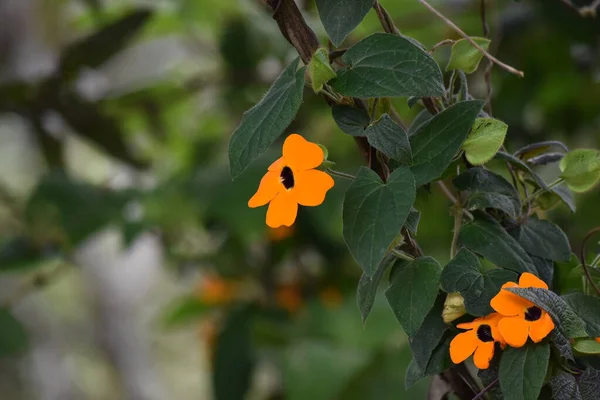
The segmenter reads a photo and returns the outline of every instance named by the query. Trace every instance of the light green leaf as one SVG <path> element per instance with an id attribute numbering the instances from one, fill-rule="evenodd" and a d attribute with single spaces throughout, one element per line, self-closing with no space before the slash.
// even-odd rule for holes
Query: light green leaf
<path id="1" fill-rule="evenodd" d="M 550 346 L 546 343 L 541 343 L 537 344 L 529 343 L 520 348 L 507 347 L 504 351 L 501 358 L 499 372 L 500 386 L 505 399 L 508 400 L 537 400 L 543 385 L 548 366 L 550 354 Z"/>
<path id="2" fill-rule="evenodd" d="M 584 354 L 600 354 L 600 344 L 595 339 L 587 338 L 576 338 L 573 344 L 573 348 L 578 352 Z M 597 309 L 596 312 L 597 314 Z"/>
<path id="3" fill-rule="evenodd" d="M 462 145 L 466 157 L 469 162 L 474 165 L 482 165 L 486 163 L 494 157 L 501 147 L 504 141 L 507 132 L 508 126 L 503 122 L 493 118 L 477 118 L 474 123 L 471 131 Z"/>
<path id="4" fill-rule="evenodd" d="M 400 36 L 383 33 L 375 33 L 350 48 L 341 59 L 347 66 L 338 71 L 338 77 L 331 81 L 331 85 L 335 90 L 344 95 L 364 98 L 375 97 L 424 96 L 441 96 L 444 92 L 442 75 L 438 65 L 429 54 L 409 40 Z"/>
<path id="5" fill-rule="evenodd" d="M 299 59 L 295 59 L 282 73 L 270 88 L 260 102 L 245 113 L 240 124 L 234 132 L 229 143 L 229 160 L 231 177 L 235 179 L 254 161 L 269 148 L 290 124 L 296 115 L 302 101 L 304 82 L 304 67 L 297 70 Z"/>
<path id="6" fill-rule="evenodd" d="M 586 295 L 579 293 L 574 293 L 561 296 L 573 310 L 583 321 L 585 325 L 585 328 L 589 336 L 594 337 L 600 337 L 600 298 Z"/>
<path id="7" fill-rule="evenodd" d="M 511 236 L 516 239 L 526 252 L 535 256 L 546 259 L 565 262 L 569 261 L 571 257 L 571 251 L 568 239 L 565 233 L 555 224 L 550 221 L 530 218 L 525 223 L 510 231 Z"/>
<path id="8" fill-rule="evenodd" d="M 408 165 L 412 159 L 411 149 L 407 134 L 402 127 L 398 124 L 388 115 L 384 114 L 380 119 L 368 127 L 365 132 L 369 143 L 388 157 Z"/>
<path id="9" fill-rule="evenodd" d="M 336 73 L 332 68 L 329 62 L 328 50 L 323 47 L 319 47 L 313 55 L 308 67 L 311 80 L 311 84 L 314 92 L 317 93 L 323 89 L 323 85 L 330 81 L 332 79 L 336 77 Z"/>
<path id="10" fill-rule="evenodd" d="M 381 262 L 378 266 L 373 277 L 369 277 L 364 273 L 362 274 L 357 287 L 357 302 L 361 315 L 363 324 L 366 323 L 366 320 L 373 306 L 379 285 L 388 267 L 396 260 L 396 256 L 391 253 L 389 253 Z"/>
<path id="11" fill-rule="evenodd" d="M 458 242 L 476 253 L 481 254 L 482 256 L 496 265 L 519 273 L 528 272 L 538 275 L 537 270 L 531 259 L 523 249 L 503 228 L 497 221 L 489 218 L 478 218 L 474 221 L 463 225 L 459 234 Z"/>
<path id="12" fill-rule="evenodd" d="M 349 33 L 358 26 L 373 6 L 375 0 L 316 0 L 317 9 L 321 20 L 326 31 L 334 46 L 340 46 Z"/>
<path id="13" fill-rule="evenodd" d="M 432 307 L 437 297 L 441 268 L 438 262 L 430 257 L 420 257 L 411 262 L 403 261 L 398 261 L 391 273 L 390 280 L 390 286 L 385 293 L 387 299 L 396 317 L 407 335 L 411 337 L 415 335 Z"/>
<path id="14" fill-rule="evenodd" d="M 332 107 L 332 115 L 337 125 L 343 132 L 352 136 L 365 136 L 365 130 L 370 123 L 370 118 L 366 111 L 361 109 L 349 106 L 342 105 Z"/>
<path id="15" fill-rule="evenodd" d="M 168 328 L 179 327 L 186 324 L 196 323 L 211 309 L 208 305 L 200 301 L 199 297 L 193 296 L 187 296 L 180 299 L 170 307 L 164 316 L 163 321 L 164 325 Z"/>
<path id="16" fill-rule="evenodd" d="M 448 71 L 458 69 L 463 71 L 468 74 L 472 73 L 476 71 L 482 58 L 484 57 L 483 53 L 472 45 L 467 39 L 460 39 L 453 44 L 449 61 L 446 70 Z M 480 37 L 471 37 L 472 40 L 485 50 L 487 50 L 491 40 Z"/>
<path id="17" fill-rule="evenodd" d="M 555 293 L 549 290 L 538 288 L 507 288 L 507 290 L 532 302 L 550 314 L 555 323 L 556 327 L 568 338 L 575 338 L 588 336 L 582 320 L 567 303 L 567 302 Z"/>
<path id="18" fill-rule="evenodd" d="M 489 314 L 493 311 L 489 303 L 492 298 L 497 295 L 500 290 L 502 285 L 510 281 L 516 282 L 518 278 L 517 273 L 503 269 L 495 269 L 484 272 L 478 257 L 464 247 L 457 254 L 443 269 L 440 281 L 443 290 L 448 293 L 459 292 L 463 296 L 465 308 L 469 314 L 476 316 L 481 316 Z"/>
<path id="19" fill-rule="evenodd" d="M 459 102 L 447 108 L 424 123 L 417 130 L 410 138 L 413 157 L 412 169 L 418 187 L 441 176 L 456 154 L 467 135 L 476 117 L 484 104 L 481 100 Z"/>
<path id="20" fill-rule="evenodd" d="M 479 167 L 475 167 L 467 170 L 452 180 L 454 186 L 461 191 L 468 191 L 470 193 L 465 206 L 470 210 L 478 209 L 495 208 L 501 210 L 515 219 L 521 214 L 521 203 L 519 194 L 515 188 L 504 178 L 492 172 Z"/>
<path id="21" fill-rule="evenodd" d="M 0 357 L 13 356 L 22 353 L 27 348 L 29 343 L 27 333 L 24 327 L 12 314 L 8 309 L 0 308 Z"/>
<path id="22" fill-rule="evenodd" d="M 377 267 L 390 247 L 398 237 L 414 202 L 416 190 L 413 176 L 408 168 L 401 166 L 391 173 L 385 185 L 376 173 L 363 166 L 346 192 L 343 205 L 343 235 L 346 243 L 351 253 L 367 276 L 373 277 Z"/>
<path id="23" fill-rule="evenodd" d="M 561 159 L 559 165 L 562 172 L 561 176 L 571 190 L 577 193 L 585 192 L 591 189 L 597 184 L 600 179 L 600 151 L 592 149 L 577 149 L 569 152 Z"/>

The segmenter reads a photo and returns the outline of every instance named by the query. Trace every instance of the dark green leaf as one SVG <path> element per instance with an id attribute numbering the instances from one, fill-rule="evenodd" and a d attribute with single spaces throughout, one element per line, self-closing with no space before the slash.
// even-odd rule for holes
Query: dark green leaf
<path id="1" fill-rule="evenodd" d="M 390 286 L 385 293 L 387 299 L 394 313 L 400 324 L 410 338 L 415 335 L 432 307 L 437 297 L 441 268 L 437 261 L 430 257 L 420 257 L 411 262 L 398 262 L 390 277 Z"/>
<path id="2" fill-rule="evenodd" d="M 214 363 L 212 380 L 215 400 L 231 400 L 244 398 L 250 386 L 254 362 L 251 333 L 252 312 L 247 308 L 242 308 L 229 314 L 225 323 L 217 337 L 214 353 Z"/>
<path id="3" fill-rule="evenodd" d="M 365 131 L 368 141 L 372 146 L 387 156 L 404 164 L 410 164 L 412 160 L 411 147 L 406 133 L 403 128 L 399 125 L 388 115 L 384 114 L 380 119 L 368 127 Z"/>
<path id="4" fill-rule="evenodd" d="M 574 376 L 564 371 L 561 371 L 551 379 L 550 384 L 552 391 L 552 398 L 556 400 L 580 400 L 582 399 L 577 382 Z"/>
<path id="5" fill-rule="evenodd" d="M 428 313 L 419 329 L 413 337 L 408 339 L 414 360 L 421 370 L 426 370 L 433 353 L 435 349 L 442 340 L 446 331 L 448 330 L 449 326 L 445 324 L 442 318 L 442 313 L 446 296 L 443 294 L 439 294 L 436 299 L 434 305 Z"/>
<path id="6" fill-rule="evenodd" d="M 480 254 L 487 259 L 498 266 L 520 273 L 525 272 L 530 272 L 537 275 L 537 270 L 531 259 L 522 248 L 503 228 L 497 221 L 489 218 L 482 217 L 477 219 L 473 222 L 463 225 L 459 234 L 459 243 L 467 247 L 476 253 Z"/>
<path id="7" fill-rule="evenodd" d="M 586 295 L 579 293 L 574 293 L 561 296 L 571 308 L 583 321 L 588 335 L 592 337 L 600 337 L 600 298 Z"/>
<path id="8" fill-rule="evenodd" d="M 493 358 L 488 369 L 482 369 L 478 371 L 478 376 L 481 380 L 484 387 L 493 386 L 487 393 L 490 400 L 504 400 L 500 387 L 497 383 L 497 379 L 499 378 L 499 370 L 500 366 L 501 352 L 496 350 Z M 499 347 L 496 345 L 496 349 Z"/>
<path id="9" fill-rule="evenodd" d="M 370 118 L 366 111 L 361 109 L 349 106 L 342 105 L 332 107 L 332 115 L 337 125 L 343 132 L 353 136 L 365 136 L 365 130 L 370 123 Z"/>
<path id="10" fill-rule="evenodd" d="M 357 301 L 362 318 L 363 325 L 364 324 L 373 306 L 379 285 L 385 273 L 385 272 L 392 262 L 396 260 L 396 256 L 391 253 L 389 253 L 381 262 L 377 268 L 372 278 L 363 273 L 359 281 L 357 289 Z"/>
<path id="11" fill-rule="evenodd" d="M 376 173 L 365 167 L 361 167 L 355 179 L 347 190 L 345 195 L 343 207 L 343 236 L 350 251 L 367 276 L 372 277 L 377 267 L 390 247 L 398 237 L 414 202 L 416 190 L 411 172 L 407 167 L 398 167 L 389 177 L 388 181 L 385 185 Z"/>
<path id="12" fill-rule="evenodd" d="M 44 258 L 42 253 L 38 247 L 30 238 L 22 236 L 11 238 L 1 243 L 0 244 L 0 272 L 11 271 L 19 271 L 24 270 L 28 271 L 42 265 Z"/>
<path id="13" fill-rule="evenodd" d="M 210 308 L 205 304 L 196 296 L 187 296 L 177 301 L 177 303 L 168 310 L 164 317 L 164 325 L 169 328 L 176 327 L 190 323 L 197 323 L 206 313 Z"/>
<path id="14" fill-rule="evenodd" d="M 519 194 L 515 188 L 504 178 L 492 172 L 479 167 L 469 169 L 455 178 L 453 181 L 454 186 L 461 191 L 469 191 L 470 195 L 465 206 L 470 210 L 477 209 L 495 208 L 503 211 L 515 219 L 521 214 L 521 203 Z"/>
<path id="15" fill-rule="evenodd" d="M 331 86 L 340 93 L 346 96 L 363 97 L 436 96 L 441 96 L 444 92 L 442 75 L 438 65 L 429 54 L 407 39 L 400 36 L 383 33 L 375 33 L 350 48 L 341 59 L 348 66 L 338 71 L 338 78 L 331 81 Z"/>
<path id="16" fill-rule="evenodd" d="M 581 375 L 579 379 L 579 388 L 582 400 L 597 400 L 600 392 L 600 371 L 592 368 L 587 368 Z"/>
<path id="17" fill-rule="evenodd" d="M 555 224 L 549 221 L 530 218 L 526 222 L 510 232 L 512 236 L 516 239 L 526 252 L 545 259 L 565 262 L 570 260 L 571 252 L 569 243 L 565 233 Z"/>
<path id="18" fill-rule="evenodd" d="M 332 42 L 336 46 L 340 46 L 350 32 L 356 28 L 364 18 L 373 6 L 375 0 L 316 0 L 317 8 L 320 18 L 327 33 Z"/>
<path id="19" fill-rule="evenodd" d="M 405 376 L 405 390 L 407 390 L 413 386 L 420 380 L 425 378 L 426 376 L 422 370 L 418 366 L 414 359 L 412 359 L 407 368 Z"/>
<path id="20" fill-rule="evenodd" d="M 70 44 L 62 53 L 60 64 L 60 73 L 62 77 L 73 78 L 78 71 L 84 67 L 95 68 L 101 65 L 123 49 L 135 34 L 139 32 L 152 15 L 149 10 L 139 9 L 125 16 L 113 23 L 103 28 L 89 36 Z"/>
<path id="21" fill-rule="evenodd" d="M 504 160 L 510 163 L 518 168 L 523 171 L 529 173 L 539 187 L 544 189 L 548 188 L 544 181 L 525 163 L 512 155 L 502 151 L 499 151 L 494 158 Z"/>
<path id="22" fill-rule="evenodd" d="M 413 156 L 413 164 L 411 168 L 418 186 L 429 182 L 439 177 L 450 164 L 472 126 L 473 122 L 483 106 L 483 101 L 466 101 L 457 103 L 447 108 L 424 123 L 410 139 Z"/>
<path id="23" fill-rule="evenodd" d="M 8 309 L 0 308 L 0 357 L 13 356 L 23 352 L 23 351 L 27 349 L 29 343 L 27 333 L 24 327 L 12 314 Z"/>
<path id="24" fill-rule="evenodd" d="M 409 232 L 415 235 L 417 234 L 418 227 L 421 213 L 419 211 L 414 208 L 412 208 L 407 218 L 405 225 Z"/>
<path id="25" fill-rule="evenodd" d="M 552 188 L 551 190 L 555 195 L 559 197 L 562 202 L 567 205 L 572 212 L 576 212 L 576 206 L 575 199 L 573 194 L 565 184 L 561 184 Z"/>
<path id="26" fill-rule="evenodd" d="M 433 115 L 426 109 L 423 109 L 415 118 L 409 128 L 407 133 L 409 137 L 416 133 L 422 125 L 432 118 Z"/>
<path id="27" fill-rule="evenodd" d="M 576 272 L 577 267 L 581 266 L 579 259 L 575 254 L 571 254 L 571 259 L 567 262 L 556 262 L 554 270 L 553 287 L 556 292 L 565 294 L 571 292 L 581 290 L 581 275 Z"/>
<path id="28" fill-rule="evenodd" d="M 516 273 L 502 269 L 493 269 L 484 273 L 478 257 L 465 248 L 462 248 L 454 258 L 444 267 L 440 280 L 441 286 L 447 293 L 460 292 L 464 299 L 465 308 L 468 313 L 475 316 L 481 316 L 489 314 L 493 311 L 489 304 L 491 299 L 498 293 L 504 283 L 511 281 L 516 281 L 518 277 Z"/>
<path id="29" fill-rule="evenodd" d="M 499 372 L 500 384 L 501 389 L 506 399 L 515 400 L 537 400 L 543 384 L 547 369 L 550 355 L 550 346 L 546 343 L 535 344 L 529 343 L 520 348 L 516 348 L 508 347 L 503 353 L 501 359 Z"/>
<path id="30" fill-rule="evenodd" d="M 229 143 L 229 157 L 231 177 L 235 179 L 255 160 L 268 149 L 290 124 L 294 118 L 302 101 L 304 81 L 304 67 L 297 70 L 299 59 L 295 59 L 282 73 L 270 88 L 260 102 L 245 113 L 240 124 L 234 132 Z"/>
<path id="31" fill-rule="evenodd" d="M 557 329 L 554 329 L 550 334 L 550 339 L 555 348 L 556 348 L 561 356 L 570 361 L 574 361 L 574 356 L 571 344 L 569 340 Z"/>
<path id="32" fill-rule="evenodd" d="M 568 304 L 568 303 L 555 293 L 546 289 L 536 288 L 508 288 L 505 289 L 526 299 L 532 302 L 549 313 L 558 329 L 568 338 L 585 337 L 587 336 L 583 321 L 579 317 Z"/>
<path id="33" fill-rule="evenodd" d="M 552 260 L 550 260 L 538 257 L 529 253 L 527 253 L 536 267 L 536 269 L 538 272 L 538 277 L 548 284 L 550 289 L 553 289 L 554 264 Z"/>

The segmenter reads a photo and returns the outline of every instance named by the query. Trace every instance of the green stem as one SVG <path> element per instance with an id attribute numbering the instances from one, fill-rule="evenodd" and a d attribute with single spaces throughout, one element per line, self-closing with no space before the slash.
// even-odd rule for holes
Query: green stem
<path id="1" fill-rule="evenodd" d="M 397 257 L 403 260 L 408 261 L 413 261 L 414 259 L 413 257 L 403 252 L 399 251 L 395 249 L 392 249 L 391 252 Z"/>
<path id="2" fill-rule="evenodd" d="M 356 177 L 352 175 L 344 173 L 344 172 L 337 171 L 330 168 L 327 168 L 326 171 L 328 172 L 332 175 L 347 179 L 352 180 L 354 180 Z"/>
<path id="3" fill-rule="evenodd" d="M 528 202 L 530 201 L 540 194 L 546 192 L 562 183 L 564 180 L 563 178 L 559 178 L 547 186 L 547 188 L 542 188 L 535 192 L 529 196 L 523 201 Z"/>

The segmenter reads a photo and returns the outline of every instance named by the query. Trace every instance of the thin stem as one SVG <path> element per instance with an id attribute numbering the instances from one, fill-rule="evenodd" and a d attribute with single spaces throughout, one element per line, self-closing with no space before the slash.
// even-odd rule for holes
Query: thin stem
<path id="1" fill-rule="evenodd" d="M 439 180 L 438 184 L 444 194 L 452 203 L 456 205 L 460 203 L 457 199 L 448 188 L 443 181 Z M 474 217 L 472 213 L 468 210 L 464 208 L 460 207 L 462 213 L 466 216 L 471 220 L 474 220 Z"/>
<path id="2" fill-rule="evenodd" d="M 596 227 L 587 233 L 582 242 L 580 253 L 580 260 L 585 273 L 586 277 L 590 284 L 598 295 L 600 297 L 600 289 L 593 280 L 589 271 L 588 267 L 586 263 L 586 254 L 585 249 L 587 241 L 594 235 L 600 232 L 600 227 Z"/>
<path id="3" fill-rule="evenodd" d="M 457 253 L 458 239 L 462 223 L 463 210 L 461 206 L 457 203 L 455 210 L 454 221 L 454 227 L 452 240 L 451 245 L 450 253 L 451 259 L 455 257 Z"/>
<path id="4" fill-rule="evenodd" d="M 327 168 L 326 171 L 330 173 L 332 175 L 347 179 L 352 180 L 354 180 L 356 177 L 352 175 L 342 172 L 334 170 L 330 168 Z"/>
<path id="5" fill-rule="evenodd" d="M 373 121 L 375 120 L 376 113 L 379 100 L 378 96 L 377 98 L 374 99 L 371 110 L 370 115 L 370 120 Z"/>
<path id="6" fill-rule="evenodd" d="M 437 43 L 433 46 L 429 52 L 429 53 L 433 53 L 436 49 L 442 46 L 449 44 L 453 44 L 457 41 L 450 39 L 445 39 Z"/>
<path id="7" fill-rule="evenodd" d="M 485 69 L 485 75 L 484 75 L 486 86 L 486 106 L 487 112 L 491 118 L 492 116 L 492 108 L 491 101 L 492 95 L 491 72 L 494 64 L 490 61 L 488 61 L 488 65 Z M 480 13 L 482 25 L 483 37 L 488 38 L 490 33 L 489 28 L 487 21 L 487 17 L 486 0 L 480 0 Z"/>
<path id="8" fill-rule="evenodd" d="M 378 1 L 375 1 L 373 7 L 375 10 L 378 18 L 385 32 L 392 34 L 400 34 L 394 23 L 391 17 L 384 7 L 380 5 Z"/>
<path id="9" fill-rule="evenodd" d="M 393 254 L 400 259 L 407 261 L 413 261 L 414 259 L 413 257 L 405 253 L 395 249 L 392 249 L 391 252 Z"/>
<path id="10" fill-rule="evenodd" d="M 524 77 L 524 72 L 516 69 L 506 64 L 494 57 L 479 45 L 470 37 L 456 25 L 446 17 L 433 7 L 425 0 L 417 0 L 426 7 L 433 13 L 445 22 L 449 26 L 466 39 L 473 46 L 483 54 L 488 59 L 507 71 L 520 77 Z"/>
<path id="11" fill-rule="evenodd" d="M 499 383 L 499 378 L 496 378 L 487 386 L 472 399 L 473 400 L 478 400 L 480 399 L 489 391 L 496 385 Z"/>
<path id="12" fill-rule="evenodd" d="M 525 202 L 529 202 L 530 201 L 537 196 L 542 193 L 548 191 L 558 185 L 562 183 L 564 180 L 563 178 L 559 178 L 552 183 L 548 185 L 547 184 L 547 188 L 542 188 L 535 192 L 524 200 Z"/>

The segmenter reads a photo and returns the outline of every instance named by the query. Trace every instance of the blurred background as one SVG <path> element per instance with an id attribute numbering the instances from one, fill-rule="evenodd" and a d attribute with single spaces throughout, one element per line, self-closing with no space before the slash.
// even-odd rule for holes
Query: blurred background
<path id="1" fill-rule="evenodd" d="M 0 399 L 225 399 L 379 399 L 426 398 L 427 379 L 404 393 L 404 374 L 411 357 L 404 335 L 382 295 L 364 327 L 354 298 L 360 271 L 345 248 L 341 233 L 341 205 L 347 181 L 338 180 L 322 206 L 301 209 L 294 227 L 271 230 L 264 223 L 266 208 L 250 209 L 246 206 L 267 166 L 280 155 L 281 140 L 234 183 L 229 179 L 227 144 L 244 111 L 257 102 L 285 66 L 296 57 L 261 0 L 0 0 Z M 524 79 L 493 69 L 493 115 L 509 124 L 506 146 L 511 152 L 530 142 L 562 139 L 570 148 L 600 147 L 600 17 L 582 17 L 559 0 L 486 1 L 492 53 L 525 73 Z M 363 161 L 354 141 L 335 125 L 325 102 L 307 88 L 300 112 L 286 133 L 296 132 L 327 147 L 337 169 L 353 174 Z M 434 187 L 419 193 L 416 207 L 422 212 L 417 239 L 424 251 L 444 264 L 448 261 L 452 224 L 448 200 Z M 421 41 L 427 48 L 456 34 L 414 0 L 381 0 L 402 32 Z M 587 230 L 600 223 L 600 190 L 576 197 L 577 213 L 551 199 L 545 212 L 568 233 L 574 250 Z M 471 35 L 483 36 L 479 0 L 440 0 L 431 2 Z M 296 0 L 323 43 L 327 41 L 312 0 Z M 346 42 L 346 46 L 381 28 L 373 10 Z M 484 60 L 479 72 L 469 76 L 472 95 L 485 99 Z M 407 123 L 419 113 L 420 105 L 409 109 L 405 98 L 393 102 Z M 446 45 L 433 53 L 443 69 L 450 53 Z M 541 171 L 546 176 L 556 175 L 556 165 Z"/>

